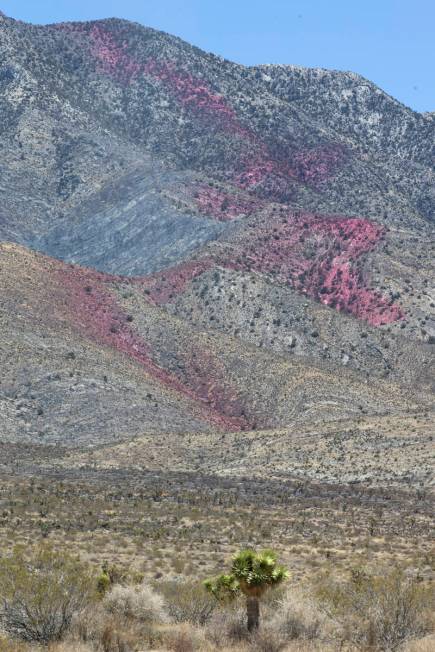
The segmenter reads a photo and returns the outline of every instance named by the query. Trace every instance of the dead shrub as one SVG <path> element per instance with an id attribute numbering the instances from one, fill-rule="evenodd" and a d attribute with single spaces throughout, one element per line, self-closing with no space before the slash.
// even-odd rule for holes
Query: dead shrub
<path id="1" fill-rule="evenodd" d="M 149 586 L 143 584 L 136 586 L 126 586 L 116 585 L 106 595 L 103 601 L 104 609 L 109 613 L 119 616 L 139 621 L 143 623 L 164 622 L 168 620 L 164 605 L 163 598 L 158 594 Z"/>

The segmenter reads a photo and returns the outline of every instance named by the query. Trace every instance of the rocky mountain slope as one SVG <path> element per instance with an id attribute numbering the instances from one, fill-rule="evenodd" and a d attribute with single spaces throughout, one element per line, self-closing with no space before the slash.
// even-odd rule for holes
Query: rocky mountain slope
<path id="1" fill-rule="evenodd" d="M 143 281 L 132 281 L 66 265 L 10 244 L 2 244 L 0 250 L 3 290 L 1 311 L 2 407 L 3 436 L 12 441 L 35 440 L 47 444 L 54 442 L 65 444 L 100 443 L 145 432 L 232 431 L 268 428 L 359 416 L 367 412 L 380 415 L 417 411 L 431 402 L 423 386 L 410 394 L 395 383 L 381 379 L 366 383 L 353 370 L 343 369 L 338 374 L 334 366 L 293 356 L 275 355 L 246 344 L 239 338 L 200 329 L 194 330 L 188 323 L 170 315 L 143 293 Z"/>
<path id="2" fill-rule="evenodd" d="M 0 381 L 1 438 L 10 441 L 62 442 L 66 445 L 103 443 L 148 434 L 313 428 L 330 421 L 430 413 L 434 386 L 435 302 L 434 290 L 435 126 L 432 114 L 416 114 L 358 75 L 290 66 L 244 67 L 203 52 L 172 36 L 117 19 L 45 26 L 28 25 L 0 15 L 0 241 L 0 300 L 2 377 Z"/>

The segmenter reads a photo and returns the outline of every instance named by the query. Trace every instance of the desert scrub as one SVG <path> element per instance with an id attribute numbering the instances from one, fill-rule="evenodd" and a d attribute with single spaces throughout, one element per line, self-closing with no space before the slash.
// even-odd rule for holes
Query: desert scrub
<path id="1" fill-rule="evenodd" d="M 316 589 L 316 595 L 324 610 L 341 624 L 343 640 L 347 640 L 361 648 L 373 650 L 392 651 L 398 650 L 406 642 L 423 636 L 431 630 L 430 615 L 435 604 L 434 585 L 427 585 L 415 578 L 408 577 L 402 569 L 398 568 L 380 575 L 371 574 L 361 569 L 353 569 L 348 580 L 340 582 L 328 576 L 323 577 Z"/>
<path id="2" fill-rule="evenodd" d="M 71 629 L 66 638 L 68 642 L 90 646 L 93 652 L 136 652 L 136 650 L 153 649 L 160 646 L 161 638 L 159 627 L 160 623 L 143 620 L 143 609 L 120 608 L 116 611 L 108 612 L 104 607 L 104 601 L 99 601 L 81 614 L 73 623 Z"/>
<path id="3" fill-rule="evenodd" d="M 242 607 L 242 605 L 238 603 L 229 605 L 223 605 L 214 612 L 210 620 L 205 627 L 206 637 L 214 649 L 228 648 L 242 645 L 249 640 L 250 635 L 246 627 L 246 618 L 245 611 Z"/>
<path id="4" fill-rule="evenodd" d="M 318 606 L 313 599 L 309 596 L 300 588 L 292 586 L 287 591 L 276 603 L 274 611 L 271 615 L 270 626 L 275 632 L 279 633 L 285 641 L 296 640 L 314 640 L 320 637 L 326 628 L 327 621 L 327 617 L 319 612 Z"/>
<path id="5" fill-rule="evenodd" d="M 159 589 L 164 597 L 165 602 L 170 617 L 173 622 L 178 623 L 188 622 L 197 625 L 205 625 L 210 619 L 217 606 L 216 600 L 209 593 L 201 583 L 185 583 L 173 581 L 159 584 Z"/>
<path id="6" fill-rule="evenodd" d="M 103 607 L 109 613 L 126 618 L 148 623 L 157 622 L 162 623 L 167 621 L 168 619 L 164 604 L 163 598 L 149 586 L 144 584 L 136 586 L 129 586 L 115 585 L 106 595 L 103 601 Z"/>
<path id="7" fill-rule="evenodd" d="M 52 641 L 60 640 L 70 627 L 73 617 L 83 611 L 95 598 L 95 580 L 88 567 L 74 557 L 60 553 L 47 546 L 39 546 L 27 556 L 23 548 L 16 548 L 11 555 L 0 560 L 0 624 L 3 630 L 12 636 L 26 641 L 46 644 Z"/>

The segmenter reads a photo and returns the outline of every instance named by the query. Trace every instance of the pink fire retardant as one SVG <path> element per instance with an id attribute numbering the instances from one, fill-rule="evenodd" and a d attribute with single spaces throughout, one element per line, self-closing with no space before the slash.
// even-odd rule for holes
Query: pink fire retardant
<path id="1" fill-rule="evenodd" d="M 364 255 L 373 250 L 384 236 L 384 228 L 364 218 L 328 217 L 304 213 L 289 213 L 281 220 L 271 219 L 245 235 L 243 242 L 228 250 L 223 247 L 219 255 L 180 265 L 152 276 L 144 281 L 153 300 L 158 303 L 167 303 L 185 290 L 188 282 L 205 271 L 217 266 L 229 269 L 266 274 L 308 296 L 339 311 L 350 313 L 374 326 L 384 325 L 403 318 L 400 307 L 369 286 L 364 265 Z"/>
<path id="2" fill-rule="evenodd" d="M 56 271 L 60 276 L 64 302 L 67 308 L 71 321 L 81 334 L 97 343 L 111 347 L 135 361 L 152 377 L 167 387 L 195 401 L 204 418 L 218 428 L 224 430 L 238 430 L 247 429 L 250 425 L 245 417 L 237 394 L 226 380 L 219 367 L 220 363 L 207 351 L 202 351 L 200 347 L 196 347 L 195 360 L 192 355 L 186 361 L 187 372 L 183 378 L 179 378 L 162 368 L 154 362 L 152 349 L 133 328 L 108 287 L 107 282 L 111 277 L 93 271 L 72 267 L 61 267 Z"/>
<path id="3" fill-rule="evenodd" d="M 328 217 L 306 214 L 302 216 L 288 212 L 286 219 L 279 224 L 270 222 L 248 237 L 235 256 L 223 256 L 218 260 L 204 259 L 182 265 L 150 278 L 148 282 L 151 299 L 159 303 L 165 303 L 182 291 L 191 279 L 214 265 L 269 274 L 309 296 L 340 311 L 346 311 L 376 326 L 404 318 L 398 306 L 370 287 L 364 267 L 364 255 L 375 248 L 385 233 L 381 226 L 362 218 Z M 208 83 L 186 71 L 179 70 L 173 62 L 150 59 L 144 63 L 137 60 L 130 54 L 127 40 L 122 33 L 116 35 L 100 24 L 94 24 L 86 33 L 90 41 L 90 50 L 102 72 L 127 85 L 142 76 L 158 81 L 188 111 L 199 119 L 210 121 L 218 129 L 246 142 L 252 154 L 246 158 L 241 157 L 236 163 L 239 169 L 228 182 L 235 190 L 226 192 L 200 185 L 193 190 L 198 210 L 224 222 L 244 215 L 250 215 L 263 206 L 256 193 L 270 201 L 287 201 L 291 183 L 302 183 L 318 189 L 333 176 L 345 159 L 344 146 L 334 143 L 289 152 L 287 157 L 280 154 L 279 159 L 271 153 L 270 147 L 253 132 L 240 123 L 235 112 L 222 95 L 213 91 Z M 85 28 L 74 25 L 61 27 L 83 34 Z M 119 347 L 126 336 L 117 339 Z"/>

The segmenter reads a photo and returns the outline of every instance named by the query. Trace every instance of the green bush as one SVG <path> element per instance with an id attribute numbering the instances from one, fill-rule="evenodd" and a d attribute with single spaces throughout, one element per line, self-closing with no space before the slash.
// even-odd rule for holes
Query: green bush
<path id="1" fill-rule="evenodd" d="M 32 555 L 26 556 L 24 548 L 16 548 L 11 555 L 0 560 L 0 624 L 3 630 L 12 636 L 31 642 L 45 643 L 61 639 L 70 626 L 73 617 L 84 609 L 95 598 L 95 581 L 88 568 L 81 563 L 74 557 L 56 552 L 47 546 L 39 546 Z"/>

